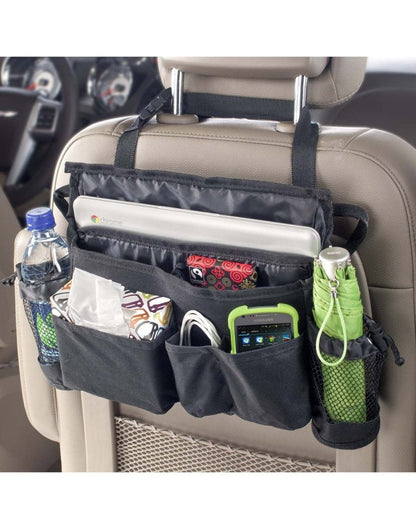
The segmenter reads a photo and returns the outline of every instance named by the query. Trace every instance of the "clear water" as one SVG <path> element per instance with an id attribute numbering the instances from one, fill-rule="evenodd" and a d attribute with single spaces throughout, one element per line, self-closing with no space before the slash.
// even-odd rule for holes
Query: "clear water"
<path id="1" fill-rule="evenodd" d="M 48 281 L 65 277 L 69 277 L 70 269 L 70 263 L 69 256 L 67 256 L 58 260 L 59 268 L 56 267 L 54 261 L 49 261 L 38 264 L 25 265 L 22 263 L 21 271 L 24 282 L 38 285 Z"/>
<path id="2" fill-rule="evenodd" d="M 21 270 L 23 282 L 33 284 L 41 284 L 48 281 L 69 276 L 70 264 L 67 244 L 53 229 L 42 231 L 34 231 L 30 240 L 26 248 L 22 262 Z"/>
<path id="3" fill-rule="evenodd" d="M 23 281 L 27 284 L 41 285 L 52 280 L 69 277 L 70 269 L 70 262 L 67 243 L 51 228 L 50 230 L 32 232 L 32 236 L 26 248 L 22 262 L 21 271 Z M 44 363 L 50 363 L 58 360 L 59 356 L 55 330 L 53 324 L 50 303 L 42 299 L 31 301 L 30 306 L 34 325 L 35 335 L 38 347 L 40 361 Z"/>

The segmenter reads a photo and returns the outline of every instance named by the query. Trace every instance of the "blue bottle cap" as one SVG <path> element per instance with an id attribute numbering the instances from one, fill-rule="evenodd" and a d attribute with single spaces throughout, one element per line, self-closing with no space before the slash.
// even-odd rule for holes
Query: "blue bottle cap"
<path id="1" fill-rule="evenodd" d="M 38 230 L 40 231 L 52 228 L 56 225 L 53 214 L 51 209 L 47 207 L 38 207 L 31 210 L 26 213 L 26 219 L 27 227 L 29 231 Z"/>

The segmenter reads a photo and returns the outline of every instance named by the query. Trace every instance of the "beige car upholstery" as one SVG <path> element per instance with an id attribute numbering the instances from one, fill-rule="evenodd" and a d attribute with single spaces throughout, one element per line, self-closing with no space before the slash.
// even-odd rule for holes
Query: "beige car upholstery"
<path id="1" fill-rule="evenodd" d="M 219 57 L 161 57 L 158 62 L 162 81 L 165 86 L 170 86 L 170 76 L 172 68 L 178 68 L 184 72 L 184 84 L 185 92 L 205 93 L 287 100 L 293 100 L 293 79 L 300 74 L 309 77 L 308 102 L 313 107 L 321 108 L 339 104 L 349 99 L 360 87 L 364 78 L 366 59 L 359 57 L 337 57 L 333 58 L 321 57 L 253 57 L 247 58 Z"/>
<path id="2" fill-rule="evenodd" d="M 0 472 L 13 471 L 37 471 L 48 470 L 59 458 L 58 445 L 47 440 L 43 437 L 29 424 L 23 403 L 19 373 L 19 369 L 17 365 L 16 326 L 14 314 L 14 308 L 15 302 L 13 289 L 0 285 L 0 421 Z M 9 276 L 13 270 L 13 247 L 14 239 L 20 228 L 18 221 L 1 187 L 0 189 L 0 223 L 2 227 L 0 234 L 0 279 Z"/>
<path id="3" fill-rule="evenodd" d="M 36 384 L 24 387 L 25 403 L 33 425 L 40 431 L 50 435 L 54 423 L 59 435 L 63 470 L 105 471 L 143 468 L 128 462 L 148 456 L 145 446 L 131 442 L 134 430 L 137 439 L 145 432 L 154 435 L 157 429 L 166 430 L 173 442 L 172 431 L 181 434 L 180 443 L 198 438 L 206 439 L 203 451 L 211 441 L 296 460 L 317 462 L 329 469 L 336 465 L 337 471 L 416 471 L 415 436 L 416 429 L 415 298 L 415 256 L 414 221 L 416 210 L 416 180 L 414 176 L 416 152 L 409 144 L 388 133 L 362 128 L 321 127 L 317 151 L 317 185 L 330 189 L 335 202 L 346 202 L 366 207 L 370 217 L 369 233 L 360 250 L 368 285 L 368 300 L 366 294 L 364 273 L 360 273 L 367 309 L 369 299 L 374 317 L 395 339 L 407 363 L 400 370 L 389 357 L 384 371 L 381 395 L 381 430 L 377 440 L 363 449 L 352 451 L 336 451 L 319 444 L 312 435 L 310 426 L 291 432 L 245 422 L 236 417 L 221 415 L 197 419 L 188 415 L 178 403 L 165 415 L 154 415 L 137 408 L 107 401 L 84 393 L 56 391 L 56 402 L 45 381 L 34 372 L 40 370 L 30 359 L 36 355 L 28 327 L 23 324 L 18 328 L 22 381 L 33 379 Z M 289 183 L 291 179 L 291 148 L 293 133 L 276 131 L 276 123 L 264 121 L 209 119 L 196 124 L 158 123 L 155 119 L 143 129 L 138 142 L 135 164 L 137 168 L 168 170 L 203 176 L 246 178 Z M 57 165 L 53 188 L 57 188 L 69 182 L 64 167 L 66 161 L 113 164 L 119 135 L 133 122 L 132 118 L 118 118 L 95 124 L 77 134 L 66 146 Z M 160 449 L 158 454 L 152 453 L 161 470 L 168 454 Z M 66 224 L 59 212 L 55 210 L 59 232 L 65 233 Z M 19 260 L 23 246 L 19 236 L 14 259 Z M 342 225 L 337 228 L 339 235 L 345 234 L 351 227 Z M 38 407 L 51 410 L 49 416 L 36 413 Z M 22 304 L 17 302 L 18 318 L 22 319 Z M 120 427 L 123 421 L 130 434 Z M 54 413 L 55 405 L 58 413 L 56 423 Z"/>
<path id="4" fill-rule="evenodd" d="M 397 62 L 387 58 L 381 61 L 376 59 L 368 62 L 364 83 L 352 99 L 341 105 L 331 108 L 316 110 L 316 120 L 328 125 L 344 126 L 359 125 L 388 131 L 404 139 L 416 148 L 416 130 L 414 126 L 416 119 L 416 107 L 415 103 L 416 87 L 416 62 L 412 60 Z"/>
<path id="5" fill-rule="evenodd" d="M 0 187 L 0 225 L 8 229 L 1 229 L 0 240 L 0 277 L 4 278 L 10 275 L 13 270 L 13 246 L 15 237 L 18 232 L 20 227 L 18 221 L 2 188 Z M 16 342 L 14 310 L 2 310 L 0 321 L 0 364 L 8 363 L 16 357 Z M 13 289 L 7 288 L 1 288 L 0 293 L 0 297 L 1 307 L 14 307 L 14 296 Z"/>

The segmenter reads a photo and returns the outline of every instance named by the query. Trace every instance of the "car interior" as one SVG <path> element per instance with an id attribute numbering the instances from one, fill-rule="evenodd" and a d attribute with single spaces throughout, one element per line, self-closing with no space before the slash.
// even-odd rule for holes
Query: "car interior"
<path id="1" fill-rule="evenodd" d="M 5 284 L 0 287 L 0 472 L 412 472 L 416 471 L 415 300 L 415 254 L 414 217 L 416 213 L 416 134 L 412 125 L 415 116 L 416 61 L 349 57 L 5 57 L 0 59 L 0 218 L 3 227 L 0 237 L 0 272 Z M 30 237 L 24 215 L 30 209 L 49 205 L 54 214 L 57 234 L 73 239 L 73 204 L 75 183 L 87 195 L 113 200 L 129 201 L 129 193 L 141 191 L 144 203 L 219 213 L 208 201 L 231 203 L 230 189 L 256 190 L 265 211 L 274 186 L 291 186 L 296 167 L 302 173 L 313 151 L 316 189 L 308 190 L 307 199 L 317 196 L 324 215 L 331 220 L 331 246 L 348 248 L 354 237 L 362 244 L 349 253 L 358 278 L 364 312 L 382 327 L 391 349 L 380 372 L 376 422 L 365 441 L 349 446 L 346 431 L 337 429 L 337 441 L 331 444 L 309 419 L 287 427 L 267 418 L 264 409 L 253 418 L 250 407 L 270 388 L 258 372 L 250 388 L 229 362 L 208 346 L 198 358 L 187 351 L 179 361 L 176 349 L 167 345 L 162 361 L 192 362 L 196 375 L 191 381 L 173 367 L 177 395 L 168 406 L 146 405 L 146 400 L 124 398 L 126 387 L 159 375 L 134 371 L 134 365 L 110 359 L 105 367 L 90 361 L 95 341 L 105 359 L 115 354 L 113 341 L 89 337 L 77 380 L 70 384 L 71 355 L 76 358 L 77 341 L 60 342 L 66 324 L 55 321 L 65 381 L 52 385 L 39 365 L 37 346 L 20 291 L 21 276 L 12 276 L 23 257 Z M 123 275 L 111 271 L 123 260 L 114 245 L 101 255 L 85 230 L 80 249 L 70 250 L 71 259 L 83 269 L 116 282 Z M 288 409 L 296 407 L 297 396 L 309 389 L 294 379 L 295 365 L 278 375 Z M 224 387 L 214 387 L 214 373 L 226 379 L 235 407 L 209 407 L 206 400 L 224 398 Z M 255 200 L 251 194 L 236 217 L 248 217 Z M 213 294 L 211 306 L 205 301 L 208 315 L 223 310 Z M 186 206 L 188 181 L 191 202 L 197 195 L 204 207 Z M 333 215 L 325 213 L 326 189 L 334 202 Z M 160 275 L 156 269 L 146 279 L 150 289 Z M 135 252 L 120 268 L 134 270 L 127 261 L 141 261 Z M 101 391 L 112 379 L 119 392 Z M 177 298 L 185 305 L 189 284 Z M 272 402 L 269 413 L 280 410 L 281 402 Z M 300 169 L 295 164 L 296 151 L 303 156 Z M 192 287 L 196 300 L 205 290 Z M 133 236 L 124 240 L 124 249 L 132 245 Z M 133 187 L 134 174 L 144 181 Z M 169 388 L 158 382 L 165 397 Z M 235 404 L 238 385 L 241 404 Z M 351 432 L 359 429 L 360 423 L 354 422 Z M 286 200 L 281 211 L 291 210 Z"/>

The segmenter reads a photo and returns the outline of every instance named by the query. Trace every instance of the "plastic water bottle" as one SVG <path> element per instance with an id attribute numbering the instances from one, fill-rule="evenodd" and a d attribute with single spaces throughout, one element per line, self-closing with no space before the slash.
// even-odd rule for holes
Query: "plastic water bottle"
<path id="1" fill-rule="evenodd" d="M 56 224 L 51 209 L 46 207 L 40 207 L 30 210 L 26 215 L 27 228 L 31 233 L 31 237 L 25 250 L 21 267 L 21 273 L 23 282 L 28 285 L 32 285 L 42 292 L 42 285 L 50 281 L 65 278 L 69 279 L 70 265 L 68 246 L 64 239 L 54 229 Z M 29 302 L 33 320 L 34 332 L 37 341 L 40 362 L 51 363 L 58 360 L 59 356 L 55 331 L 52 318 L 51 307 L 48 298 L 39 294 L 39 300 Z"/>

